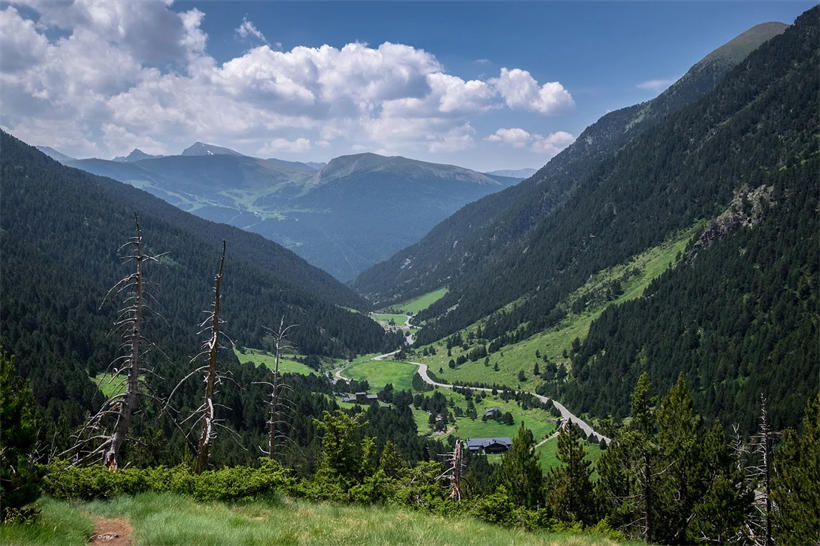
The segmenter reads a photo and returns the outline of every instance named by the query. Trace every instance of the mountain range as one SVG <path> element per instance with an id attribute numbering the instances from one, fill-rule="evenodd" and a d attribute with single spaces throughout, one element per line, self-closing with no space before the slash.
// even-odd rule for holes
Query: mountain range
<path id="1" fill-rule="evenodd" d="M 818 389 L 817 303 L 818 269 L 816 102 L 818 51 L 818 10 L 813 8 L 788 28 L 775 22 L 757 26 L 707 56 L 655 100 L 606 114 L 529 180 L 462 208 L 417 243 L 360 275 L 352 286 L 382 306 L 447 286 L 449 293 L 415 318 L 423 326 L 416 341 L 424 347 L 447 338 L 453 351 L 455 370 L 474 368 L 473 376 L 486 377 L 485 367 L 516 343 L 556 327 L 569 314 L 584 314 L 583 298 L 568 308 L 567 299 L 595 276 L 617 268 L 627 273 L 609 287 L 614 295 L 633 272 L 628 265 L 633 258 L 690 229 L 703 230 L 673 268 L 650 285 L 643 299 L 609 310 L 565 345 L 562 363 L 572 371 L 568 381 L 546 382 L 538 388 L 584 411 L 622 416 L 629 412 L 629 393 L 641 371 L 649 370 L 661 393 L 682 373 L 692 388 L 699 411 L 753 428 L 762 392 L 767 393 L 779 425 L 795 423 L 805 399 Z M 533 360 L 525 359 L 521 372 L 531 373 Z M 800 387 L 792 385 L 792 377 L 801 377 Z"/>
<path id="2" fill-rule="evenodd" d="M 452 285 L 482 269 L 492 269 L 505 253 L 517 254 L 527 247 L 527 237 L 606 162 L 611 160 L 623 147 L 656 125 L 670 114 L 699 99 L 716 86 L 727 73 L 760 44 L 785 30 L 785 24 L 773 22 L 755 26 L 709 54 L 696 64 L 681 78 L 655 99 L 609 113 L 585 129 L 574 142 L 524 182 L 469 204 L 436 226 L 417 243 L 399 252 L 389 259 L 361 273 L 352 285 L 378 304 L 387 304 L 431 291 L 445 285 Z"/>
<path id="3" fill-rule="evenodd" d="M 133 185 L 198 216 L 258 233 L 289 248 L 310 262 L 342 280 L 350 280 L 363 269 L 385 259 L 398 250 L 416 241 L 433 226 L 465 204 L 518 182 L 522 177 L 480 173 L 459 167 L 367 153 L 338 157 L 326 164 L 291 162 L 273 158 L 265 159 L 246 156 L 224 147 L 197 142 L 176 156 L 152 156 L 139 150 L 113 160 L 70 158 L 45 146 L 41 150 L 64 164 Z"/>

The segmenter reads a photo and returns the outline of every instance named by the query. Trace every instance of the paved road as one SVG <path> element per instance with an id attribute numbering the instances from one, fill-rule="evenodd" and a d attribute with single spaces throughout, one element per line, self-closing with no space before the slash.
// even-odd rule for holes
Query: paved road
<path id="1" fill-rule="evenodd" d="M 592 434 L 595 439 L 600 442 L 603 439 L 608 445 L 611 439 L 595 431 L 591 426 L 581 419 L 576 416 L 560 403 L 545 396 L 534 393 L 529 393 L 545 404 L 552 402 L 561 414 L 563 422 L 571 422 L 577 425 L 583 432 L 586 437 Z M 427 364 L 407 361 L 415 365 L 419 368 L 419 374 L 423 381 L 431 385 L 452 389 L 454 385 L 434 381 L 429 377 Z M 399 350 L 373 357 L 373 360 L 383 360 L 398 353 Z M 340 374 L 349 363 L 335 371 L 334 376 L 335 380 L 346 379 Z M 474 387 L 467 387 L 463 386 L 460 388 L 467 388 L 476 391 L 492 392 L 492 388 Z M 548 441 L 558 434 L 556 433 L 538 443 L 537 447 Z"/>
<path id="2" fill-rule="evenodd" d="M 559 411 L 564 422 L 568 421 L 574 423 L 583 431 L 586 436 L 593 435 L 597 441 L 604 440 L 608 445 L 611 440 L 607 437 L 593 430 L 591 426 L 576 416 L 558 401 L 552 400 L 552 402 Z M 419 367 L 419 374 L 423 381 L 431 385 L 452 389 L 454 385 L 434 381 L 429 377 L 427 365 L 422 363 L 414 362 L 408 362 Z M 549 403 L 551 400 L 547 397 L 529 392 L 543 403 Z M 479 391 L 491 392 L 492 389 L 480 387 L 459 387 Z M 551 438 L 548 438 L 539 443 L 539 445 L 544 443 Z M 382 357 L 377 357 L 380 359 L 387 355 L 382 355 Z"/>

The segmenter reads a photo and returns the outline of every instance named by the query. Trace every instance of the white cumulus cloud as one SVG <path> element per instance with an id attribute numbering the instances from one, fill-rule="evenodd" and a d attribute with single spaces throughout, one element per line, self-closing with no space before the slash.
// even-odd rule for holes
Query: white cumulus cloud
<path id="1" fill-rule="evenodd" d="M 636 85 L 637 88 L 641 89 L 655 92 L 659 92 L 664 90 L 677 80 L 679 78 L 668 78 L 664 79 L 653 79 L 644 81 L 637 84 Z"/>
<path id="2" fill-rule="evenodd" d="M 239 27 L 235 29 L 236 34 L 242 38 L 253 37 L 264 43 L 268 43 L 268 41 L 260 30 L 255 26 L 253 22 L 247 19 L 247 17 L 243 17 L 242 22 Z"/>
<path id="3" fill-rule="evenodd" d="M 556 155 L 574 141 L 575 137 L 570 133 L 563 131 L 557 131 L 546 135 L 542 135 L 535 133 L 531 133 L 521 128 L 500 128 L 485 139 L 488 141 L 508 145 L 518 148 L 526 148 L 532 151 L 543 155 L 548 159 Z"/>
<path id="4" fill-rule="evenodd" d="M 376 46 L 355 42 L 340 46 L 294 47 L 287 52 L 270 43 L 256 25 L 245 17 L 234 31 L 238 37 L 264 42 L 235 57 L 219 62 L 208 53 L 208 37 L 202 26 L 208 5 L 181 12 L 172 11 L 169 0 L 25 0 L 26 9 L 7 6 L 0 11 L 0 125 L 32 144 L 51 144 L 76 157 L 125 155 L 135 146 L 156 153 L 177 153 L 196 139 L 224 144 L 249 154 L 302 153 L 319 148 L 343 153 L 355 149 L 389 150 L 395 153 L 446 153 L 474 147 L 474 119 L 490 111 L 511 109 L 553 114 L 573 107 L 572 95 L 558 82 L 538 83 L 527 70 L 502 68 L 497 78 L 466 79 L 447 71 L 434 54 L 411 45 L 385 42 Z M 525 146 L 557 147 L 562 142 L 531 134 Z"/>
<path id="5" fill-rule="evenodd" d="M 574 101 L 570 93 L 558 82 L 547 82 L 539 87 L 538 83 L 528 71 L 516 68 L 510 70 L 505 67 L 500 70 L 500 77 L 490 80 L 501 95 L 508 106 L 513 109 L 517 109 L 534 111 L 544 114 L 553 114 L 568 110 L 574 107 Z"/>

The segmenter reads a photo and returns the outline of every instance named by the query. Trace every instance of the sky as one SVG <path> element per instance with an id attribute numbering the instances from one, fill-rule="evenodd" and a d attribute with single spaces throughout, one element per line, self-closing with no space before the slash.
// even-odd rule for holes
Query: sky
<path id="1" fill-rule="evenodd" d="M 651 99 L 711 51 L 756 24 L 771 21 L 791 22 L 815 2 L 761 1 L 690 2 L 267 2 L 114 0 L 29 0 L 0 3 L 0 127 L 32 145 L 48 145 L 70 156 L 112 158 L 137 148 L 152 154 L 177 154 L 196 140 L 227 147 L 249 155 L 299 161 L 325 161 L 344 154 L 371 152 L 455 164 L 483 171 L 541 167 L 599 117 L 613 110 Z"/>

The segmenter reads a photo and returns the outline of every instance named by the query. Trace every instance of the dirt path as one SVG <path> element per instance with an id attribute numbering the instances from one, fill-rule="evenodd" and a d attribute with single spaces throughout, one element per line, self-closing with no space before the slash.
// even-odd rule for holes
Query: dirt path
<path id="1" fill-rule="evenodd" d="M 113 519 L 101 517 L 95 518 L 95 530 L 88 544 L 91 545 L 122 546 L 130 546 L 134 544 L 133 537 L 133 529 L 128 521 L 124 519 Z"/>

